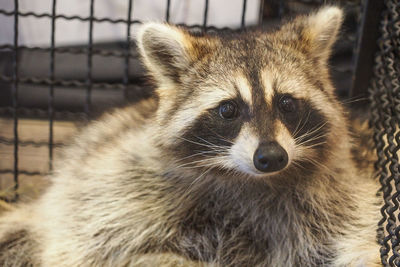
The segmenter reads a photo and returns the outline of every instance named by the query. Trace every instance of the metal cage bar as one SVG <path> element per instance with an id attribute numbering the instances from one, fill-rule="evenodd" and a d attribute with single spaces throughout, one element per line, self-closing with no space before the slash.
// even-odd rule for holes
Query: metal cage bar
<path id="1" fill-rule="evenodd" d="M 98 23 L 108 22 L 109 23 L 116 24 L 120 23 L 124 24 L 128 23 L 128 21 L 124 19 L 116 19 L 104 18 L 90 17 L 73 16 L 63 15 L 59 14 L 61 15 L 56 15 L 55 19 L 76 20 L 84 22 L 92 21 Z M 29 17 L 31 16 L 37 18 L 52 18 L 52 14 L 46 13 L 24 12 L 20 12 L 15 10 L 13 11 L 0 10 L 0 14 L 2 14 L 8 16 L 15 16 L 16 13 L 19 17 Z M 131 24 L 137 24 L 142 22 L 139 20 L 133 20 L 132 19 Z"/>
<path id="2" fill-rule="evenodd" d="M 84 109 L 86 114 L 90 113 L 91 104 L 92 84 L 92 63 L 93 37 L 93 28 L 94 6 L 94 0 L 90 0 L 90 7 L 89 32 L 87 60 L 87 71 L 86 90 L 86 94 L 85 109 Z"/>
<path id="3" fill-rule="evenodd" d="M 53 131 L 54 111 L 54 91 L 55 69 L 55 36 L 56 18 L 55 20 L 56 12 L 56 5 L 57 1 L 53 0 L 52 5 L 52 9 L 51 32 L 51 36 L 50 59 L 50 79 L 51 83 L 49 86 L 49 102 L 48 106 L 49 120 L 49 142 L 48 146 L 49 152 L 49 170 L 51 171 L 53 168 L 53 147 L 54 139 L 53 141 L 54 135 Z"/>
<path id="4" fill-rule="evenodd" d="M 14 0 L 14 7 L 15 11 L 14 18 L 14 41 L 13 64 L 13 83 L 12 92 L 13 114 L 14 126 L 13 130 L 14 138 L 14 168 L 13 172 L 14 176 L 14 185 L 15 195 L 14 200 L 17 200 L 19 196 L 18 192 L 19 184 L 19 178 L 18 180 L 19 173 L 18 164 L 19 148 L 18 125 L 18 89 L 19 67 L 18 62 L 19 56 L 17 47 L 18 47 L 18 25 L 18 20 L 19 0 Z"/>
<path id="5" fill-rule="evenodd" d="M 130 46 L 131 38 L 131 33 L 130 35 L 131 28 L 132 10 L 133 0 L 129 0 L 128 3 L 128 10 L 127 19 L 128 23 L 127 24 L 126 41 L 126 45 L 124 61 L 124 75 L 123 79 L 124 89 L 124 95 L 126 98 L 127 94 L 127 93 L 126 89 L 129 83 L 129 73 L 130 67 L 129 69 L 130 56 L 131 44 Z"/>
<path id="6" fill-rule="evenodd" d="M 169 22 L 170 18 L 170 12 L 171 0 L 167 0 L 166 12 L 165 19 L 166 22 Z"/>
<path id="7" fill-rule="evenodd" d="M 241 21 L 241 27 L 244 28 L 245 26 L 246 9 L 247 5 L 247 0 L 243 0 L 242 10 Z"/>
<path id="8" fill-rule="evenodd" d="M 203 28 L 206 29 L 207 25 L 208 14 L 209 6 L 209 0 L 205 0 L 204 14 L 203 17 Z"/>

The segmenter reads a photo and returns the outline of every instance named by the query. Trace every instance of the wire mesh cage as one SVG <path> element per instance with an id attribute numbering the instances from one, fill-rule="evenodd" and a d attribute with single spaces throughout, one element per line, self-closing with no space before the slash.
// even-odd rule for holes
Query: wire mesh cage
<path id="1" fill-rule="evenodd" d="M 218 0 L 191 1 L 159 0 L 155 9 L 152 1 L 113 1 L 115 5 L 106 6 L 110 9 L 117 7 L 117 17 L 98 12 L 100 6 L 110 2 L 103 0 L 80 1 L 76 6 L 84 6 L 83 11 L 69 10 L 65 4 L 74 1 L 50 0 L 46 2 L 47 11 L 39 10 L 21 0 L 7 0 L 0 3 L 0 21 L 2 25 L 0 43 L 0 174 L 1 198 L 11 202 L 17 200 L 24 187 L 44 183 L 41 178 L 56 168 L 53 163 L 57 156 L 57 149 L 85 122 L 108 108 L 134 102 L 151 95 L 152 87 L 146 81 L 146 75 L 139 62 L 133 37 L 137 26 L 145 20 L 145 10 L 153 8 L 158 15 L 151 18 L 181 25 L 195 31 L 245 29 L 249 27 L 272 28 L 285 16 L 308 12 L 327 1 L 309 0 L 270 1 L 266 0 L 234 0 L 228 7 Z M 400 225 L 398 215 L 400 188 L 398 153 L 400 146 L 399 122 L 400 118 L 399 74 L 400 70 L 400 5 L 398 0 L 372 1 L 335 1 L 343 6 L 347 15 L 341 39 L 336 45 L 331 64 L 333 68 L 332 75 L 340 97 L 363 98 L 370 81 L 364 78 L 374 76 L 369 97 L 372 112 L 371 123 L 375 131 L 374 140 L 376 144 L 378 159 L 377 166 L 385 204 L 382 209 L 383 218 L 380 222 L 379 241 L 382 246 L 381 253 L 383 266 L 400 266 Z M 21 26 L 35 24 L 48 30 L 42 36 L 46 42 L 30 43 L 28 39 L 33 37 L 32 30 Z M 72 44 L 61 41 L 73 30 L 76 37 L 80 36 L 79 42 Z M 220 23 L 218 19 L 231 13 L 232 22 Z M 191 2 L 197 15 L 188 16 L 187 8 Z M 117 33 L 106 39 L 97 37 L 105 32 Z M 22 38 L 21 30 L 31 33 Z M 376 48 L 378 52 L 373 62 Z M 179 14 L 187 14 L 179 18 Z"/>
<path id="2" fill-rule="evenodd" d="M 374 128 L 374 139 L 378 157 L 378 161 L 376 167 L 379 173 L 379 179 L 382 186 L 382 192 L 384 200 L 384 204 L 381 210 L 382 219 L 379 223 L 380 228 L 379 239 L 381 246 L 381 257 L 383 266 L 400 266 L 400 226 L 399 207 L 400 185 L 399 155 L 400 143 L 400 134 L 399 130 L 400 120 L 400 1 L 384 1 L 384 9 L 381 15 L 379 48 L 375 58 L 374 77 L 370 90 L 371 111 L 372 111 L 371 123 Z"/>

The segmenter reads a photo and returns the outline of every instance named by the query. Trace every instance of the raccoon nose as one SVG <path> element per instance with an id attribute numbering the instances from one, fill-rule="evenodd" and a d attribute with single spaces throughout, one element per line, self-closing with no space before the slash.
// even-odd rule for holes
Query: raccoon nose
<path id="1" fill-rule="evenodd" d="M 282 169 L 287 165 L 288 161 L 288 155 L 286 151 L 276 142 L 271 142 L 267 143 L 261 143 L 258 148 L 255 152 L 253 158 L 254 165 L 259 171 L 266 172 L 271 172 L 278 171 Z"/>

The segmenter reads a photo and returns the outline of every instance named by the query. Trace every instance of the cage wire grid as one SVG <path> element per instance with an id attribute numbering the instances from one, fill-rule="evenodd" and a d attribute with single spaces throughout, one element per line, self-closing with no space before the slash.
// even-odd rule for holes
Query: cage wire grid
<path id="1" fill-rule="evenodd" d="M 399 165 L 400 133 L 399 129 L 400 123 L 400 2 L 393 0 L 385 0 L 380 27 L 380 37 L 378 41 L 378 51 L 375 58 L 374 76 L 370 90 L 371 114 L 371 124 L 374 130 L 374 138 L 378 160 L 375 166 L 379 174 L 379 180 L 382 187 L 381 192 L 384 199 L 384 204 L 381 210 L 382 218 L 379 223 L 379 231 L 378 235 L 381 248 L 381 261 L 384 266 L 400 266 L 400 216 L 399 212 L 400 192 L 400 176 Z"/>
<path id="2" fill-rule="evenodd" d="M 7 50 L 12 52 L 12 75 L 0 74 L 0 81 L 11 84 L 12 105 L 7 107 L 0 107 L 0 114 L 7 114 L 12 116 L 14 138 L 10 139 L 0 136 L 0 144 L 8 145 L 13 147 L 13 169 L 0 169 L 0 174 L 13 174 L 15 196 L 10 201 L 16 201 L 19 197 L 18 192 L 20 175 L 35 176 L 43 176 L 47 173 L 19 169 L 19 148 L 24 146 L 41 147 L 48 147 L 48 170 L 53 170 L 54 149 L 63 144 L 54 142 L 54 122 L 56 116 L 65 118 L 78 119 L 88 119 L 92 110 L 92 89 L 117 90 L 122 90 L 125 95 L 127 87 L 133 82 L 130 77 L 130 61 L 138 56 L 132 48 L 130 32 L 133 25 L 142 23 L 132 17 L 133 0 L 128 0 L 128 6 L 126 18 L 122 19 L 115 19 L 95 16 L 95 0 L 89 0 L 89 16 L 66 15 L 57 13 L 57 0 L 52 0 L 51 13 L 20 12 L 19 0 L 14 0 L 14 9 L 10 11 L 0 9 L 0 15 L 14 17 L 13 43 L 0 45 L 0 51 Z M 378 159 L 376 166 L 382 186 L 381 190 L 384 200 L 384 205 L 381 210 L 382 218 L 379 224 L 378 240 L 381 245 L 381 258 L 383 266 L 400 266 L 400 215 L 395 216 L 399 208 L 400 196 L 400 184 L 398 152 L 400 148 L 400 81 L 399 77 L 400 69 L 400 4 L 398 0 L 384 0 L 384 10 L 380 22 L 379 32 L 381 36 L 378 42 L 379 48 L 375 58 L 374 69 L 374 76 L 369 92 L 369 98 L 371 105 L 371 124 L 374 130 L 374 138 Z M 19 17 L 49 18 L 51 23 L 50 47 L 23 46 L 19 44 Z M 57 47 L 55 35 L 58 20 L 87 22 L 89 25 L 87 46 L 83 48 L 69 47 Z M 93 29 L 96 23 L 122 24 L 126 26 L 124 49 L 112 50 L 94 47 Z M 86 56 L 86 80 L 62 79 L 57 79 L 55 73 L 55 60 L 58 54 L 77 54 Z M 93 58 L 96 55 L 123 59 L 123 76 L 120 83 L 93 82 Z M 47 78 L 33 77 L 22 77 L 19 73 L 20 54 L 22 50 L 47 52 L 50 58 Z M 20 140 L 18 127 L 20 116 L 27 114 L 45 116 L 48 120 L 48 142 Z M 82 111 L 77 112 L 55 109 L 54 100 L 55 86 L 85 87 L 85 103 Z M 21 83 L 48 86 L 48 102 L 47 109 L 21 107 L 19 103 L 19 87 Z M 219 28 L 208 25 L 209 0 L 204 0 L 203 23 L 194 25 L 181 25 L 193 30 L 204 31 L 231 30 L 227 28 Z M 243 0 L 241 8 L 241 28 L 245 28 L 247 1 Z M 165 0 L 165 21 L 170 22 L 171 0 Z M 264 1 L 260 1 L 260 14 L 262 11 Z M 279 5 L 281 15 L 284 5 Z M 262 24 L 262 15 L 258 23 Z"/>

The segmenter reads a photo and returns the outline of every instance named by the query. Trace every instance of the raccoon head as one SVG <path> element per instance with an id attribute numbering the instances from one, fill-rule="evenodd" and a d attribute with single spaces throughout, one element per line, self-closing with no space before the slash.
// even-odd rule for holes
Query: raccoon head
<path id="1" fill-rule="evenodd" d="M 342 21 L 342 11 L 336 7 L 326 7 L 313 14 L 297 18 L 271 33 L 255 32 L 195 35 L 181 28 L 161 23 L 148 23 L 142 26 L 138 34 L 138 45 L 143 62 L 156 82 L 159 99 L 159 106 L 156 118 L 160 130 L 157 134 L 160 145 L 183 168 L 209 169 L 253 176 L 265 176 L 276 175 L 291 170 L 306 168 L 307 162 L 315 167 L 322 166 L 340 140 L 336 140 L 336 131 L 342 131 L 343 119 L 340 107 L 334 95 L 327 68 L 327 62 Z"/>

